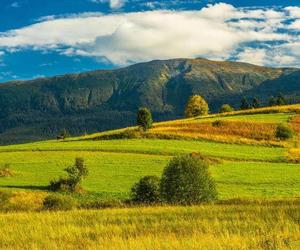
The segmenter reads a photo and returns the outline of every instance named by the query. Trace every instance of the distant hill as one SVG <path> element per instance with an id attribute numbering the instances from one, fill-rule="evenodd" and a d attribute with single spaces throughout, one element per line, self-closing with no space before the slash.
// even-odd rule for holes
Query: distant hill
<path id="1" fill-rule="evenodd" d="M 66 75 L 27 81 L 19 81 L 0 84 L 0 144 L 44 139 L 53 138 L 61 129 L 66 128 L 73 134 L 81 134 L 127 126 L 133 124 L 135 120 L 135 113 L 139 107 L 145 106 L 151 109 L 156 120 L 160 120 L 177 118 L 182 116 L 184 106 L 189 96 L 193 94 L 200 94 L 208 100 L 212 111 L 217 110 L 222 103 L 229 103 L 238 108 L 242 95 L 251 98 L 255 96 L 264 101 L 271 95 L 276 95 L 280 92 L 292 103 L 300 102 L 300 69 L 273 68 L 261 67 L 245 63 L 229 62 L 219 62 L 202 59 L 176 59 L 172 60 L 158 60 L 134 65 L 125 68 L 114 70 L 101 70 L 79 74 Z"/>

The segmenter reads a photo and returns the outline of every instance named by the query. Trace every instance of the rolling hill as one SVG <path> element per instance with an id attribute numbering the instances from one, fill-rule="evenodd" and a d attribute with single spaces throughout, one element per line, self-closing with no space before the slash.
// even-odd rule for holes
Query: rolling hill
<path id="1" fill-rule="evenodd" d="M 8 165 L 14 175 L 0 178 L 0 232 L 0 248 L 13 249 L 45 249 L 87 249 L 96 249 L 100 246 L 105 249 L 197 249 L 284 249 L 299 249 L 300 148 L 299 142 L 300 130 L 300 104 L 286 106 L 261 108 L 172 121 L 158 122 L 148 132 L 143 133 L 136 127 L 130 127 L 60 140 L 52 140 L 14 145 L 0 146 L 0 167 Z M 123 201 L 129 198 L 130 189 L 135 182 L 145 175 L 160 176 L 168 161 L 175 155 L 191 153 L 203 157 L 210 162 L 209 170 L 216 182 L 220 200 L 212 204 L 203 204 L 195 206 L 185 206 L 123 207 Z M 77 209 L 70 211 L 43 211 L 43 200 L 49 193 L 47 186 L 51 180 L 63 175 L 63 169 L 73 163 L 75 156 L 84 158 L 90 173 L 83 183 L 84 193 L 63 195 L 77 200 Z M 282 141 L 274 136 L 277 124 L 286 124 L 293 128 L 295 133 L 292 139 Z"/>
<path id="2" fill-rule="evenodd" d="M 147 133 L 140 133 L 138 128 L 132 127 L 61 140 L 54 140 L 15 145 L 0 146 L 0 165 L 9 164 L 16 173 L 14 177 L 0 179 L 0 188 L 11 188 L 27 190 L 43 190 L 52 179 L 63 174 L 64 167 L 72 163 L 75 157 L 81 157 L 85 159 L 90 169 L 90 175 L 84 183 L 86 189 L 98 196 L 107 199 L 117 198 L 121 199 L 128 198 L 130 187 L 141 177 L 145 175 L 160 175 L 162 170 L 172 156 L 179 154 L 196 153 L 217 160 L 221 164 L 213 164 L 210 169 L 217 181 L 221 199 L 244 198 L 291 198 L 300 196 L 300 170 L 299 165 L 300 159 L 298 138 L 300 130 L 300 105 L 285 106 L 232 112 L 233 113 L 218 114 L 195 118 L 156 123 Z M 287 141 L 280 141 L 275 136 L 276 126 L 282 123 L 289 124 L 294 130 L 296 134 L 293 140 Z M 217 126 L 214 125 L 217 120 Z"/>
<path id="3" fill-rule="evenodd" d="M 280 69 L 261 67 L 244 63 L 211 61 L 200 59 L 179 59 L 159 61 L 155 61 L 133 65 L 129 67 L 110 71 L 105 70 L 26 81 L 19 81 L 1 84 L 0 89 L 0 143 L 5 144 L 28 141 L 35 141 L 55 137 L 60 130 L 65 128 L 75 135 L 122 127 L 134 124 L 136 111 L 140 106 L 145 106 L 151 109 L 157 121 L 177 118 L 182 116 L 184 104 L 189 96 L 193 94 L 202 94 L 208 101 L 212 111 L 216 111 L 222 103 L 229 103 L 236 107 L 238 107 L 242 96 L 257 97 L 264 101 L 270 96 L 277 95 L 280 91 L 292 103 L 299 102 L 300 90 L 300 69 Z"/>

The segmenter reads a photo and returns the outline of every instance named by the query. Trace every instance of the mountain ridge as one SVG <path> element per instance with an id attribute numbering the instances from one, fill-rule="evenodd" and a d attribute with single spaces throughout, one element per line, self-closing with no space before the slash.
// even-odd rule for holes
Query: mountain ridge
<path id="1" fill-rule="evenodd" d="M 156 120 L 173 119 L 182 116 L 184 106 L 188 97 L 193 94 L 203 95 L 209 103 L 212 111 L 216 111 L 222 103 L 229 103 L 238 108 L 240 98 L 244 96 L 261 98 L 263 102 L 270 96 L 282 92 L 291 103 L 300 102 L 300 69 L 294 68 L 273 68 L 254 65 L 246 63 L 213 61 L 201 58 L 193 59 L 180 59 L 158 60 L 136 64 L 123 68 L 112 70 L 98 70 L 75 74 L 70 74 L 24 81 L 17 81 L 0 84 L 0 143 L 16 142 L 54 137 L 61 129 L 66 128 L 73 134 L 99 131 L 131 125 L 134 123 L 136 110 L 142 106 L 150 107 Z"/>

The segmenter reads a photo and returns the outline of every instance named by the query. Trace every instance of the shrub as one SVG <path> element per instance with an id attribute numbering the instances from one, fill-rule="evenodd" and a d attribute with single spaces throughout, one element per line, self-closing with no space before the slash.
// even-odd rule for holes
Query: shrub
<path id="1" fill-rule="evenodd" d="M 260 106 L 261 105 L 259 100 L 255 97 L 252 99 L 252 108 L 259 108 Z"/>
<path id="2" fill-rule="evenodd" d="M 279 106 L 286 105 L 287 103 L 287 102 L 284 96 L 280 93 L 279 94 L 277 97 L 276 104 Z"/>
<path id="3" fill-rule="evenodd" d="M 217 193 L 214 181 L 208 171 L 208 165 L 202 160 L 197 158 L 190 155 L 186 155 L 184 156 L 174 157 L 169 163 L 165 169 L 162 176 L 160 188 L 162 197 L 166 202 L 173 204 L 180 204 L 184 205 L 199 204 L 197 203 L 212 201 L 217 199 Z"/>
<path id="4" fill-rule="evenodd" d="M 0 177 L 10 177 L 14 175 L 13 171 L 11 170 L 9 164 L 3 164 L 5 165 L 1 167 L 0 170 Z"/>
<path id="5" fill-rule="evenodd" d="M 151 129 L 153 121 L 152 119 L 152 115 L 149 109 L 145 108 L 141 108 L 138 110 L 137 117 L 137 125 L 141 127 L 144 131 L 147 131 L 150 127 Z"/>
<path id="6" fill-rule="evenodd" d="M 191 96 L 188 101 L 185 108 L 185 117 L 189 118 L 208 114 L 209 108 L 207 103 L 204 98 L 198 95 L 193 95 L 195 96 Z"/>
<path id="7" fill-rule="evenodd" d="M 226 122 L 221 120 L 216 120 L 212 122 L 212 126 L 215 127 L 219 127 L 227 125 L 226 124 Z"/>
<path id="8" fill-rule="evenodd" d="M 222 105 L 220 109 L 220 113 L 223 113 L 235 111 L 233 110 L 235 109 L 228 104 L 223 104 L 225 105 Z"/>
<path id="9" fill-rule="evenodd" d="M 50 181 L 49 189 L 52 191 L 71 192 L 72 191 L 71 188 L 71 184 L 70 180 L 66 177 L 61 177 L 57 180 L 54 180 Z M 72 190 L 75 191 L 80 191 L 78 190 Z"/>
<path id="10" fill-rule="evenodd" d="M 76 205 L 76 203 L 74 199 L 72 197 L 64 195 L 53 194 L 46 196 L 43 202 L 43 208 L 46 210 L 69 210 L 73 209 Z"/>
<path id="11" fill-rule="evenodd" d="M 160 202 L 160 180 L 158 177 L 154 176 L 146 176 L 142 178 L 132 187 L 131 192 L 131 200 L 135 202 L 140 203 L 150 204 Z"/>
<path id="12" fill-rule="evenodd" d="M 80 185 L 83 178 L 85 178 L 88 174 L 88 169 L 86 165 L 84 163 L 84 159 L 80 158 L 76 158 L 75 160 L 75 164 L 70 166 L 65 169 L 68 175 L 68 177 L 61 177 L 60 179 L 52 181 L 50 183 L 49 189 L 53 191 L 76 192 L 78 192 L 82 190 L 81 185 Z"/>
<path id="13" fill-rule="evenodd" d="M 277 105 L 277 101 L 275 97 L 271 96 L 268 101 L 269 106 L 276 106 Z"/>
<path id="14" fill-rule="evenodd" d="M 276 138 L 280 139 L 281 140 L 285 140 L 289 139 L 293 137 L 293 132 L 292 128 L 289 127 L 289 126 L 282 124 L 281 124 L 277 126 L 276 131 L 276 135 L 275 133 Z"/>

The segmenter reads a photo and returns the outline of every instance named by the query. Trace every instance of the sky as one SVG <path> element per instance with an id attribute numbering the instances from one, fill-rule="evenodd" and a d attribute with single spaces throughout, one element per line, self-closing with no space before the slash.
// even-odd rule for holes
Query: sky
<path id="1" fill-rule="evenodd" d="M 72 73 L 76 73 L 98 69 L 111 69 L 123 67 L 140 62 L 150 61 L 155 59 L 192 58 L 202 57 L 214 60 L 226 60 L 247 62 L 259 65 L 275 67 L 300 67 L 300 0 L 232 0 L 228 1 L 200 0 L 167 0 L 163 1 L 125 0 L 1 0 L 0 7 L 0 82 L 16 80 L 23 80 Z"/>

